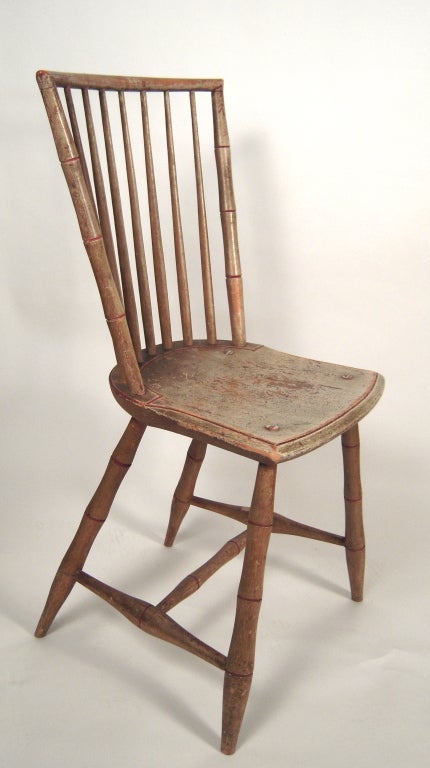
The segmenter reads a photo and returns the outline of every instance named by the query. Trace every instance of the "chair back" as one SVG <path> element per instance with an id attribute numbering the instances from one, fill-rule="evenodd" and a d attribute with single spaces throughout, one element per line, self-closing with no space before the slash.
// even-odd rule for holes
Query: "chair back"
<path id="1" fill-rule="evenodd" d="M 232 345 L 241 346 L 246 344 L 242 284 L 229 141 L 224 104 L 222 80 L 139 78 L 76 74 L 40 71 L 37 75 L 59 157 L 75 208 L 82 236 L 96 280 L 122 377 L 134 394 L 142 394 L 144 390 L 139 365 L 143 360 L 142 345 L 150 356 L 156 354 L 158 343 L 164 351 L 171 349 L 175 338 L 187 346 L 194 345 L 194 329 L 204 316 L 203 335 L 209 345 L 218 342 L 211 259 L 212 241 L 216 250 L 223 249 Z M 213 221 L 207 215 L 208 189 L 217 184 L 222 238 L 212 229 Z M 207 107 L 211 105 L 211 143 L 215 148 L 215 161 L 202 141 L 201 125 L 207 126 Z M 197 258 L 201 264 L 200 286 L 194 286 L 195 269 L 186 269 Z M 177 336 L 175 327 L 176 317 L 181 327 Z M 152 250 L 152 259 L 146 259 L 147 250 Z"/>

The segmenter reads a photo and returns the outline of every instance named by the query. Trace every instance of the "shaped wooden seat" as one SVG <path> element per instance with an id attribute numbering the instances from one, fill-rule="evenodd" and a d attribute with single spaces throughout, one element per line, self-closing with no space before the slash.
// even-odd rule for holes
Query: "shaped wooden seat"
<path id="1" fill-rule="evenodd" d="M 240 348 L 221 342 L 216 345 L 196 344 L 192 347 L 178 346 L 164 353 L 162 348 L 156 356 L 144 356 L 142 371 L 145 382 L 145 396 L 130 396 L 116 368 L 111 375 L 111 387 L 114 395 L 122 407 L 137 419 L 159 426 L 175 431 L 205 438 L 207 442 L 223 447 L 230 447 L 239 453 L 261 461 L 281 462 L 306 453 L 345 431 L 371 409 L 380 396 L 382 384 L 380 376 L 374 372 L 330 364 L 290 355 L 261 346 L 249 344 Z"/>
<path id="2" fill-rule="evenodd" d="M 235 749 L 253 675 L 257 624 L 262 595 L 267 546 L 272 532 L 302 536 L 344 547 L 353 600 L 362 600 L 365 544 L 362 520 L 358 422 L 371 410 L 383 392 L 383 378 L 374 372 L 297 357 L 246 341 L 242 286 L 229 143 L 221 80 L 174 80 L 84 75 L 40 71 L 37 75 L 58 154 L 75 208 L 84 244 L 94 273 L 117 360 L 109 381 L 115 399 L 131 417 L 57 572 L 36 631 L 38 637 L 44 636 L 75 583 L 83 585 L 113 606 L 140 629 L 195 654 L 224 671 L 222 751 L 231 754 Z M 172 502 L 165 542 L 170 547 L 191 504 L 243 522 L 245 528 L 155 605 L 104 584 L 82 568 L 148 425 L 191 437 L 191 443 Z M 345 534 L 331 533 L 300 523 L 273 512 L 277 465 L 308 452 L 339 436 L 342 444 L 345 494 Z M 243 568 L 237 595 L 237 608 L 228 654 L 224 654 L 195 637 L 167 614 L 174 606 L 200 588 L 213 573 L 244 550 Z M 195 488 L 208 443 L 257 461 L 256 481 L 250 508 L 195 496 Z M 217 182 L 222 240 L 222 245 L 231 340 L 218 340 L 211 249 L 212 226 L 208 225 L 207 177 Z M 202 148 L 200 128 L 205 100 L 211 107 L 216 167 L 211 171 L 208 151 Z M 195 311 L 195 258 L 197 245 L 201 277 L 201 308 L 197 320 Z M 184 139 L 188 129 L 188 149 L 176 151 L 176 135 Z M 155 160 L 153 146 L 164 144 L 162 161 Z M 177 311 L 172 310 L 171 296 L 177 286 Z M 195 339 L 194 327 L 203 328 L 205 339 Z M 156 116 L 162 114 L 163 127 L 154 130 Z M 161 235 L 168 214 L 170 234 Z M 160 191 L 167 188 L 169 213 Z M 187 156 L 191 161 L 191 172 L 184 170 Z M 146 258 L 148 243 L 153 255 L 149 263 Z M 159 318 L 153 313 L 154 296 Z M 188 189 L 184 205 L 183 188 Z"/>

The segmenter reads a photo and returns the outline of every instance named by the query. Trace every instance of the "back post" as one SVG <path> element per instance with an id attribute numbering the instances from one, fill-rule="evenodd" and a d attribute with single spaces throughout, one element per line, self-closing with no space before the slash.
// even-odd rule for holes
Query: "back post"
<path id="1" fill-rule="evenodd" d="M 97 215 L 79 155 L 57 91 L 55 80 L 48 72 L 40 71 L 36 75 L 49 120 L 58 155 L 75 209 L 82 237 L 97 284 L 105 316 L 112 339 L 116 358 L 123 379 L 133 394 L 144 394 L 144 388 L 123 305 L 108 259 Z"/>
<path id="2" fill-rule="evenodd" d="M 223 92 L 222 88 L 218 88 L 212 92 L 215 150 L 219 190 L 220 210 L 224 247 L 226 281 L 233 345 L 240 347 L 246 345 L 245 319 L 244 312 L 243 291 L 237 228 L 236 209 L 232 179 L 231 154 L 225 111 Z"/>

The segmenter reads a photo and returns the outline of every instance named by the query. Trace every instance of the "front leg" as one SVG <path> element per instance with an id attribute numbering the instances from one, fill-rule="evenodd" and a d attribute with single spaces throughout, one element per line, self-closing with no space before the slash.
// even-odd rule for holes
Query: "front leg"
<path id="1" fill-rule="evenodd" d="M 109 461 L 107 468 L 99 485 L 86 509 L 74 538 L 71 543 L 59 567 L 51 587 L 46 603 L 35 632 L 36 638 L 45 636 L 56 615 L 72 589 L 87 557 L 97 535 L 107 517 L 116 494 L 123 479 L 133 460 L 146 426 L 132 418 L 115 449 Z"/>
<path id="2" fill-rule="evenodd" d="M 242 573 L 237 598 L 237 608 L 230 648 L 227 660 L 224 685 L 222 740 L 221 749 L 224 754 L 232 754 L 235 750 L 238 736 L 246 706 L 253 674 L 257 624 L 262 598 L 266 554 L 272 528 L 276 472 L 276 467 L 259 464 L 248 522 L 247 539 Z"/>
<path id="3" fill-rule="evenodd" d="M 356 425 L 342 435 L 342 444 L 344 471 L 345 523 L 345 543 L 347 564 L 350 582 L 352 600 L 359 602 L 363 600 L 363 589 L 365 565 L 365 542 L 362 509 L 362 493 L 360 475 L 360 446 L 358 425 Z"/>

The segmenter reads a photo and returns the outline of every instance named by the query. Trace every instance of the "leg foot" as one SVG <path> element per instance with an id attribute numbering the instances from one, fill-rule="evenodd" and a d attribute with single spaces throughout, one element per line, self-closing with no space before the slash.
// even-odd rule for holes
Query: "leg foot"
<path id="1" fill-rule="evenodd" d="M 75 584 L 75 578 L 63 573 L 59 570 L 56 575 L 52 584 L 46 603 L 44 610 L 41 616 L 35 632 L 35 637 L 40 638 L 45 636 L 56 615 Z"/>
<path id="2" fill-rule="evenodd" d="M 223 713 L 223 722 L 222 731 L 221 750 L 223 754 L 232 754 L 236 751 L 237 740 L 247 703 L 252 681 L 252 674 L 242 677 L 226 672 L 224 680 L 224 690 L 223 697 L 225 702 L 228 702 Z"/>

